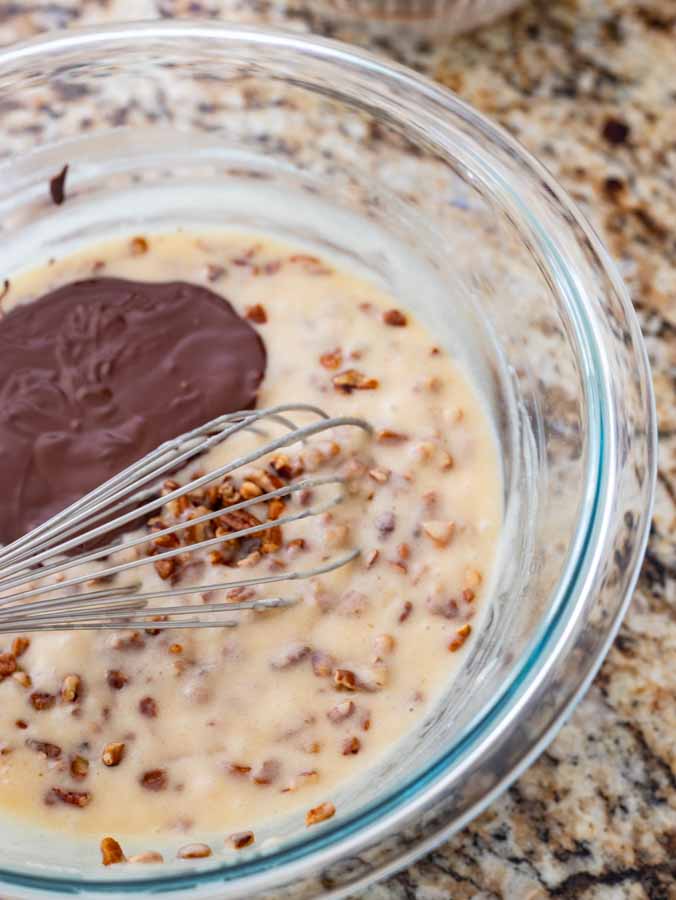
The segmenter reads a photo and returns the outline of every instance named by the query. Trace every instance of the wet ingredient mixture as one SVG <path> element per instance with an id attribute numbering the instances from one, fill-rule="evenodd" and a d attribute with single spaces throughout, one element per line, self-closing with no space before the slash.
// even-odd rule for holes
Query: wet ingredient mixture
<path id="1" fill-rule="evenodd" d="M 224 510 L 206 535 L 182 532 L 182 543 L 222 534 L 221 549 L 143 566 L 144 589 L 233 581 L 243 577 L 311 568 L 331 556 L 359 546 L 361 557 L 329 575 L 275 586 L 274 593 L 302 598 L 290 609 L 237 613 L 238 628 L 29 634 L 0 645 L 0 808 L 43 826 L 94 837 L 183 833 L 194 842 L 224 833 L 235 851 L 254 844 L 258 827 L 301 810 L 309 827 L 341 813 L 334 803 L 336 787 L 365 772 L 411 729 L 445 689 L 484 606 L 501 523 L 501 480 L 496 443 L 484 410 L 463 372 L 412 315 L 374 284 L 313 254 L 263 236 L 223 231 L 165 233 L 115 239 L 13 279 L 1 307 L 28 315 L 33 301 L 51 292 L 53 309 L 78 290 L 77 323 L 85 344 L 112 328 L 120 353 L 148 335 L 134 326 L 127 281 L 148 283 L 147 296 L 169 298 L 169 345 L 188 347 L 173 360 L 145 351 L 126 359 L 139 388 L 119 420 L 135 419 L 136 430 L 124 430 L 124 452 L 109 437 L 112 467 L 137 449 L 140 456 L 161 430 L 228 411 L 227 402 L 264 407 L 294 401 L 316 404 L 332 415 L 359 415 L 374 425 L 373 438 L 346 427 L 251 467 L 177 504 L 168 504 L 144 526 L 149 532 L 210 509 Z M 87 453 L 101 447 L 81 436 L 91 430 L 100 435 L 89 400 L 99 385 L 103 423 L 116 403 L 115 359 L 83 375 L 79 362 L 92 354 L 50 349 L 34 391 L 16 346 L 8 366 L 3 356 L 0 436 L 27 475 L 5 510 L 3 540 L 10 539 L 73 497 L 71 451 L 91 477 L 101 473 Z M 269 504 L 255 515 L 271 525 L 256 541 L 226 541 L 238 526 L 227 506 L 307 474 L 334 472 L 349 479 L 348 498 L 331 512 L 296 525 L 275 526 L 285 506 Z M 221 392 L 213 333 L 237 334 L 240 393 Z M 256 443 L 255 435 L 218 448 L 175 480 L 180 484 Z M 209 370 L 209 392 L 193 396 L 181 369 L 203 365 Z M 186 595 L 196 606 L 244 598 L 242 589 Z M 209 314 L 202 330 L 190 320 L 190 292 L 200 289 Z M 64 439 L 63 419 L 48 414 L 65 403 L 75 423 Z M 114 841 L 101 845 L 105 863 L 123 855 Z M 313 501 L 301 493 L 286 503 L 287 512 Z M 90 314 L 107 297 L 103 317 Z M 261 586 L 244 595 L 270 596 Z M 95 278 L 87 289 L 72 284 Z M 195 353 L 195 330 L 203 335 Z M 181 282 L 185 292 L 165 285 Z"/>

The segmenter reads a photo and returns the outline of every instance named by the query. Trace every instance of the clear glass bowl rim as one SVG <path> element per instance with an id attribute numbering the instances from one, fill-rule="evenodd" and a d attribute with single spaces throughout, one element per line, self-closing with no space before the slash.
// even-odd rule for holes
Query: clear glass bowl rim
<path id="1" fill-rule="evenodd" d="M 345 65 L 372 84 L 372 104 L 377 111 L 379 96 L 391 89 L 417 97 L 422 110 L 430 103 L 446 112 L 451 129 L 453 119 L 462 124 L 465 134 L 480 136 L 485 145 L 510 153 L 525 173 L 542 183 L 566 216 L 579 228 L 602 266 L 606 279 L 621 303 L 636 354 L 646 405 L 645 455 L 647 471 L 645 499 L 648 507 L 643 530 L 636 537 L 635 559 L 641 561 L 647 543 L 656 477 L 656 412 L 646 350 L 628 293 L 602 242 L 563 189 L 534 157 L 506 132 L 451 93 L 409 69 L 352 46 L 320 37 L 276 29 L 182 20 L 178 22 L 151 21 L 71 30 L 14 44 L 0 51 L 0 92 L 4 76 L 36 63 L 55 65 L 59 57 L 81 52 L 86 59 L 105 48 L 119 51 L 114 63 L 123 65 L 124 51 L 157 41 L 179 50 L 185 38 L 260 51 L 274 46 L 292 55 Z M 523 701 L 520 691 L 528 678 L 531 692 L 553 663 L 562 647 L 560 628 L 576 595 L 577 577 L 600 539 L 595 527 L 610 507 L 614 486 L 603 475 L 603 422 L 590 422 L 598 452 L 595 464 L 590 463 L 588 495 L 596 498 L 576 558 L 571 562 L 564 600 L 527 657 L 523 659 L 511 683 L 465 737 L 411 783 L 348 820 L 309 836 L 302 845 L 236 864 L 229 864 L 204 872 L 191 872 L 123 880 L 112 877 L 101 880 L 41 877 L 0 869 L 0 885 L 50 893 L 135 894 L 185 891 L 217 883 L 249 889 L 243 897 L 304 877 L 310 869 L 331 863 L 393 833 L 405 817 L 420 811 L 444 792 L 444 773 L 464 755 L 466 762 L 472 751 L 500 738 L 501 727 L 513 719 Z M 618 630 L 635 586 L 640 567 L 637 563 L 611 620 L 607 623 L 605 641 L 581 673 L 566 703 L 555 710 L 541 740 L 526 748 L 518 764 L 503 774 L 472 808 L 406 851 L 348 886 L 351 892 L 408 864 L 464 826 L 510 785 L 550 743 L 594 678 Z M 477 167 L 491 171 L 491 153 L 475 146 Z M 613 411 L 603 406 L 604 390 L 599 391 L 597 414 L 615 424 Z M 510 195 L 511 202 L 519 199 L 497 178 L 491 186 Z M 561 268 L 553 245 L 550 258 L 554 270 Z M 593 373 L 602 382 L 607 376 L 597 368 Z M 343 895 L 340 890 L 322 894 L 326 897 Z M 543 233 L 541 249 L 550 242 Z"/>

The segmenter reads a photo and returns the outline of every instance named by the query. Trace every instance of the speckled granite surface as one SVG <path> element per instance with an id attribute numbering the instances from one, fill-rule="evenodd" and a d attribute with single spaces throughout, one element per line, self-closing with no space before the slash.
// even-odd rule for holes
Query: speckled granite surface
<path id="1" fill-rule="evenodd" d="M 438 900 L 467 898 L 529 900 L 551 897 L 591 900 L 676 899 L 676 83 L 676 0 L 540 0 L 495 27 L 433 47 L 424 41 L 408 47 L 378 41 L 376 47 L 430 74 L 507 127 L 548 165 L 586 211 L 619 261 L 641 319 L 653 367 L 660 424 L 660 466 L 653 530 L 639 585 L 622 631 L 592 689 L 550 748 L 510 790 L 467 829 L 407 871 L 364 892 L 360 900 Z M 0 0 L 0 44 L 50 29 L 133 18 L 180 15 L 227 17 L 240 21 L 282 21 L 299 30 L 324 26 L 299 13 L 287 15 L 281 6 L 247 0 Z"/>

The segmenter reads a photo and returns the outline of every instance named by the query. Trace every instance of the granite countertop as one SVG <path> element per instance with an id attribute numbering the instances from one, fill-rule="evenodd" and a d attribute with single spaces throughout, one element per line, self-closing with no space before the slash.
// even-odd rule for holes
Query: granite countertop
<path id="1" fill-rule="evenodd" d="M 426 40 L 404 45 L 378 40 L 373 47 L 431 75 L 506 127 L 548 165 L 589 216 L 619 262 L 643 326 L 653 371 L 660 425 L 659 472 L 652 532 L 642 573 L 626 621 L 593 687 L 548 750 L 505 794 L 467 828 L 410 869 L 365 891 L 359 900 L 460 900 L 464 898 L 527 900 L 554 897 L 572 900 L 676 899 L 676 86 L 676 0 L 539 0 L 499 24 L 434 47 Z M 255 0 L 0 0 L 0 43 L 8 43 L 45 30 L 135 18 L 187 16 L 284 23 L 299 30 L 328 28 L 299 11 L 285 12 L 282 4 Z"/>

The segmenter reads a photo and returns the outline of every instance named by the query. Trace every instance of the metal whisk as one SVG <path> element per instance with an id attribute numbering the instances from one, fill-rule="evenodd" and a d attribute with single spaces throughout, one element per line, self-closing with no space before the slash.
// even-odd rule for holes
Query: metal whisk
<path id="1" fill-rule="evenodd" d="M 304 404 L 283 404 L 272 408 L 227 414 L 165 443 L 40 526 L 0 550 L 0 633 L 73 630 L 78 629 L 99 630 L 142 627 L 163 628 L 236 626 L 234 619 L 218 617 L 220 612 L 292 606 L 299 598 L 273 597 L 212 604 L 152 606 L 150 601 L 199 593 L 305 579 L 338 569 L 359 556 L 358 547 L 317 567 L 196 586 L 188 585 L 141 593 L 141 583 L 81 591 L 81 587 L 94 579 L 105 581 L 127 571 L 185 554 L 216 547 L 325 512 L 343 500 L 343 478 L 339 475 L 301 477 L 278 488 L 174 524 L 101 546 L 100 539 L 127 526 L 132 527 L 171 501 L 206 486 L 263 457 L 338 426 L 355 426 L 370 434 L 372 428 L 362 419 L 351 417 L 330 417 L 318 407 Z M 175 547 L 66 578 L 55 584 L 33 584 L 78 566 L 106 559 L 118 550 L 133 548 L 198 525 L 279 498 L 333 484 L 337 486 L 337 495 L 322 503 L 222 535 Z M 264 427 L 273 423 L 283 429 L 282 435 L 261 444 L 254 450 L 168 492 L 159 493 L 162 478 L 242 431 L 253 431 L 260 435 Z M 315 420 L 300 428 L 288 415 L 310 414 Z M 44 598 L 58 591 L 62 596 Z"/>

